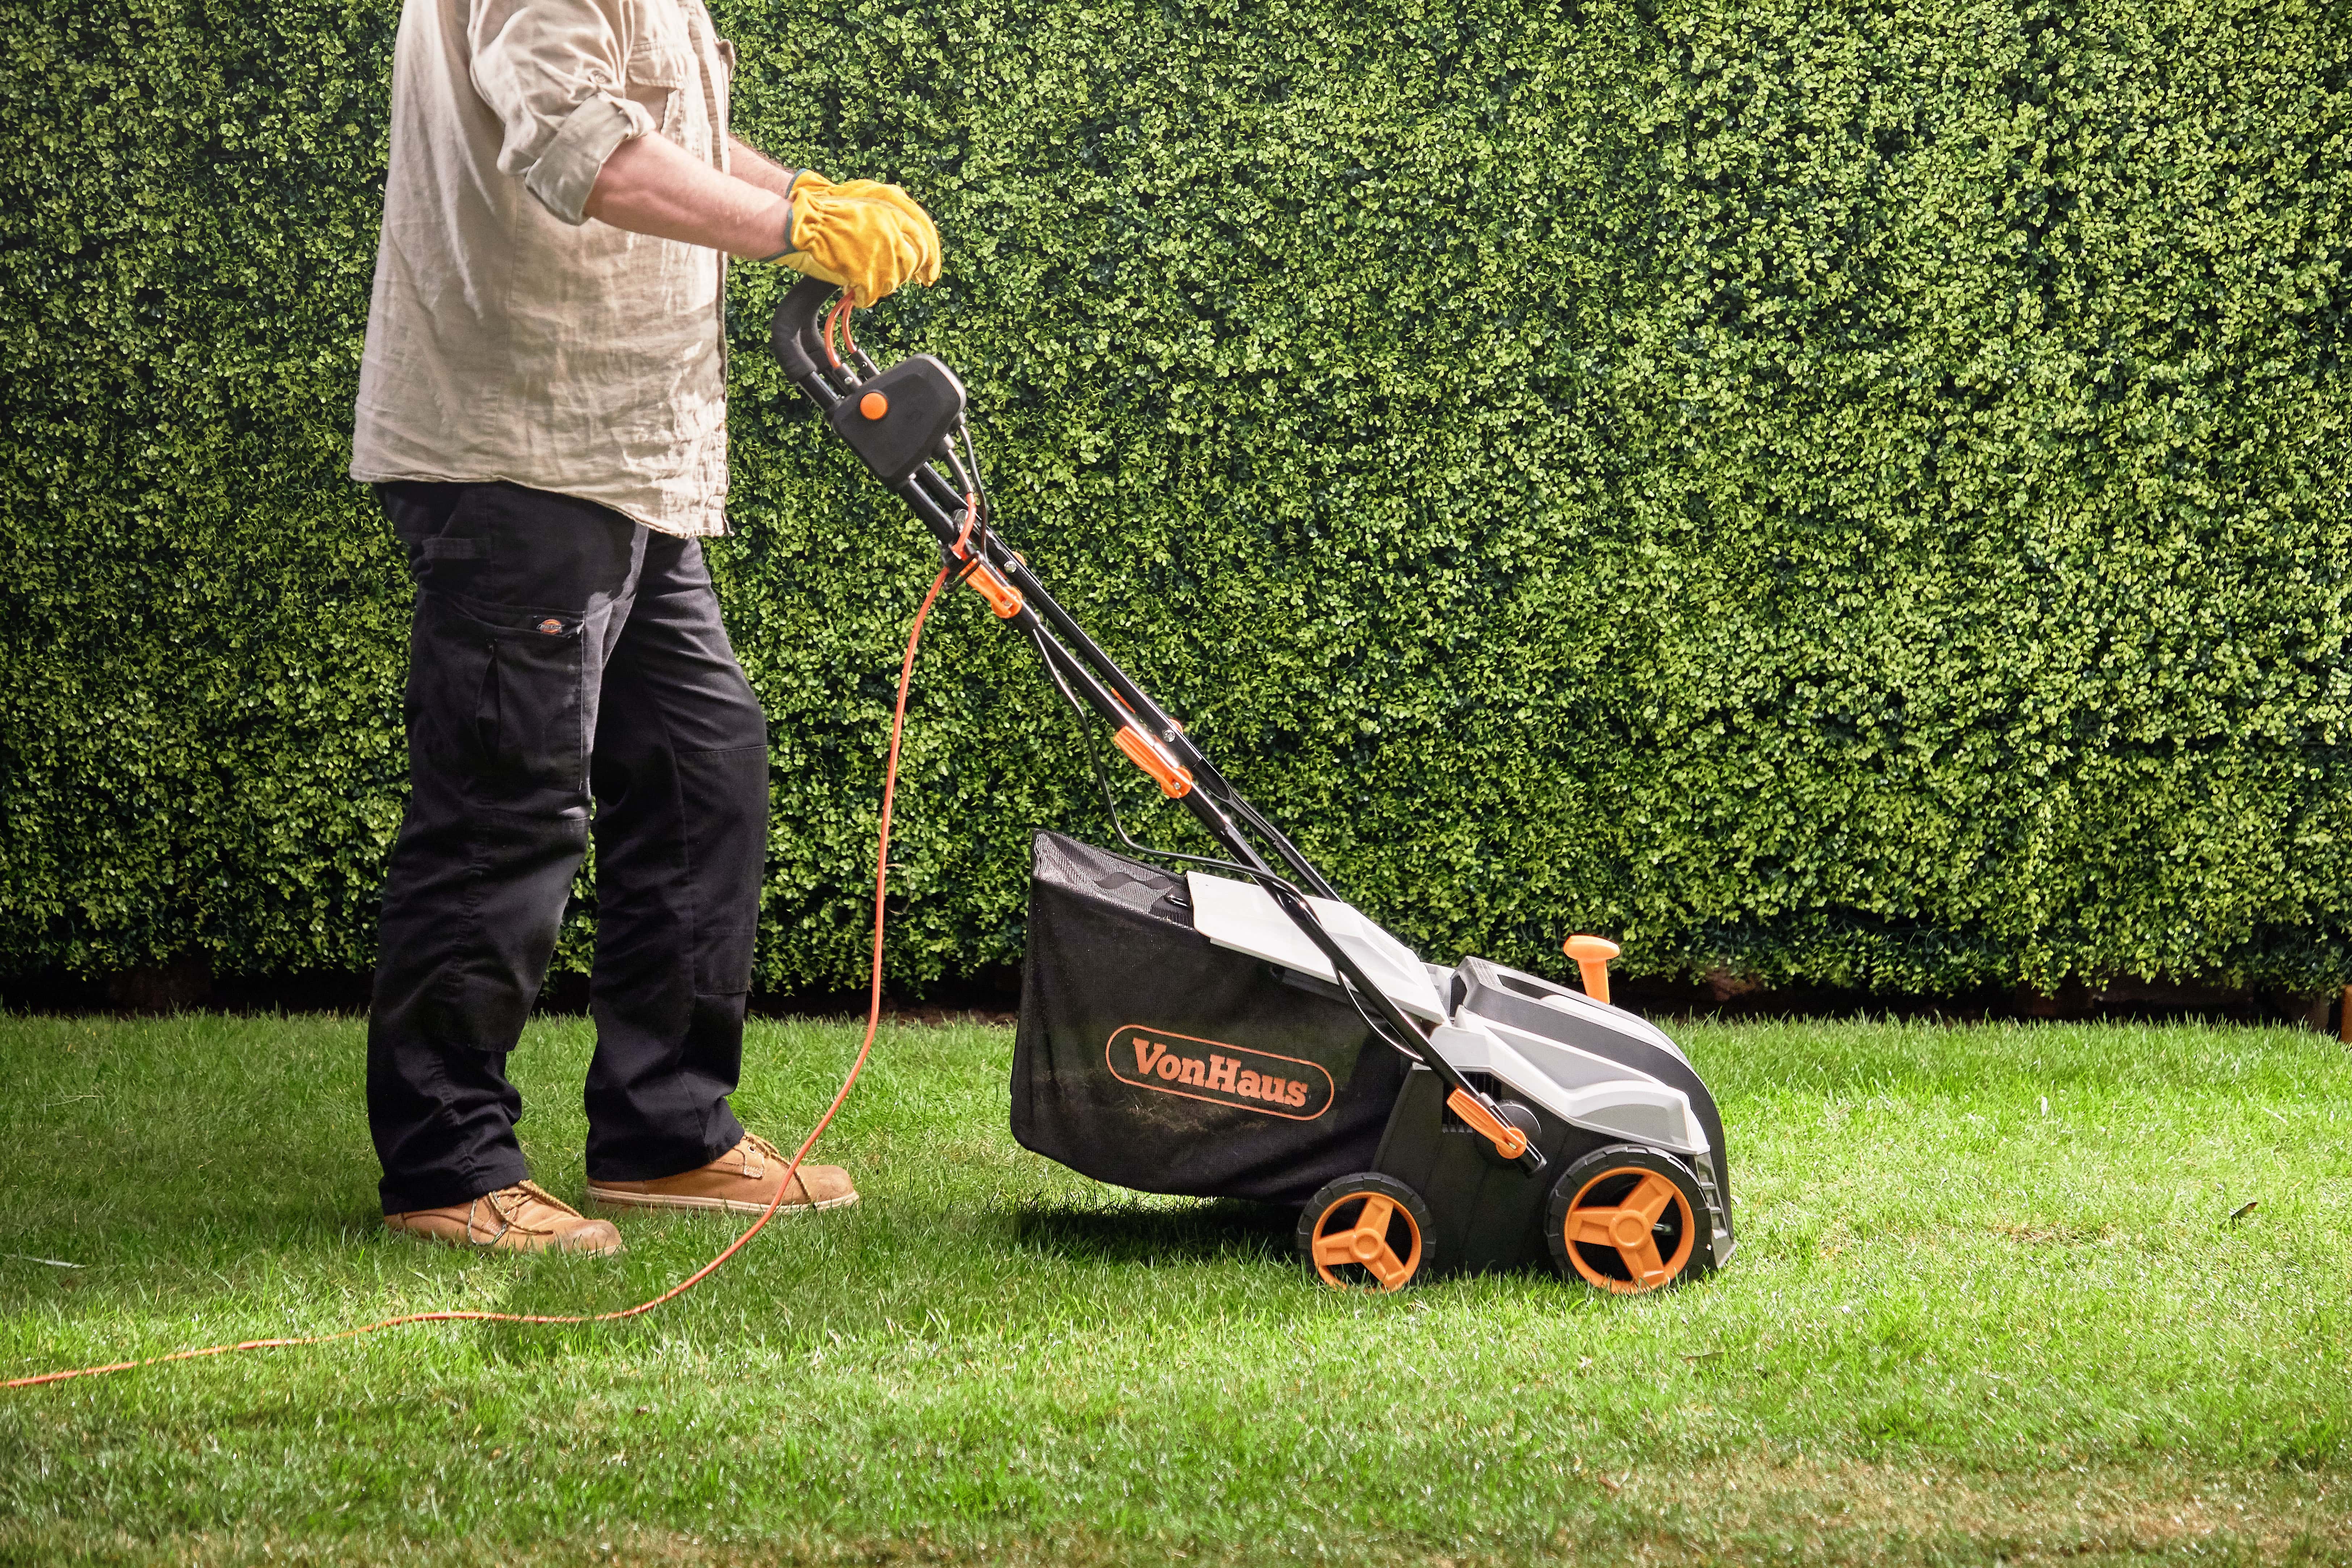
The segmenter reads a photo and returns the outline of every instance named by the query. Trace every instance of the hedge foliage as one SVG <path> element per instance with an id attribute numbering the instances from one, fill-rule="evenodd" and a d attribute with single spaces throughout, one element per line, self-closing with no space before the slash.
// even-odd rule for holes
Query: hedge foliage
<path id="1" fill-rule="evenodd" d="M 1373 913 L 1433 956 L 1469 949 L 1555 971 L 1568 929 L 1620 933 L 1635 969 L 1917 990 L 2155 973 L 2317 988 L 2352 979 L 2352 528 L 2346 361 L 2352 236 L 2352 7 L 2271 0 L 1543 3 L 725 0 L 716 9 L 744 54 L 737 131 L 787 160 L 901 181 L 937 212 L 950 276 L 866 319 L 869 345 L 942 353 L 970 382 L 1004 525 L 1066 599 Z M 404 577 L 368 499 L 341 477 L 385 152 L 391 0 L 21 0 L 0 33 L 0 316 L 8 412 L 0 474 L 0 972 L 104 971 L 199 951 L 229 974 L 364 967 L 380 863 L 401 808 Z M 738 646 L 772 718 L 776 792 L 761 982 L 802 990 L 856 980 L 883 733 L 898 641 L 929 565 L 918 532 L 794 407 L 761 344 L 777 277 L 746 267 L 733 285 L 736 537 L 713 549 Z M 934 621 L 909 737 L 893 970 L 909 985 L 1017 957 L 1030 828 L 1104 831 L 1087 777 L 1028 653 L 961 602 Z M 564 960 L 583 960 L 587 884 Z"/>

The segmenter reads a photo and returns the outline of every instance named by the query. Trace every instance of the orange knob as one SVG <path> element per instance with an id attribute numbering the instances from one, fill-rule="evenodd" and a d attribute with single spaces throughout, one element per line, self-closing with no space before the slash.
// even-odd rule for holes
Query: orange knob
<path id="1" fill-rule="evenodd" d="M 877 421 L 885 417 L 888 410 L 888 402 L 885 395 L 877 392 L 869 392 L 861 398 L 858 405 L 860 413 L 868 421 Z"/>
<path id="2" fill-rule="evenodd" d="M 1608 965 L 1622 951 L 1617 944 L 1595 936 L 1575 935 L 1567 939 L 1563 946 L 1563 952 L 1578 964 L 1585 990 L 1594 999 L 1605 1004 L 1610 1001 Z"/>
<path id="3" fill-rule="evenodd" d="M 1455 1090 L 1449 1094 L 1446 1103 L 1448 1108 L 1482 1135 L 1487 1138 L 1503 1158 L 1515 1160 L 1527 1149 L 1528 1139 L 1523 1131 L 1494 1115 L 1463 1091 Z"/>

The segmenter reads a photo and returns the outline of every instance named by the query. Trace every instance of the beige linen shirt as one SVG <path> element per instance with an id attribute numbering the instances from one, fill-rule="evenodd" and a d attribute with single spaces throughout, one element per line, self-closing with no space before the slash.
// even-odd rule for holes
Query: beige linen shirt
<path id="1" fill-rule="evenodd" d="M 360 378 L 351 476 L 357 480 L 505 480 L 596 501 L 665 534 L 722 534 L 727 485 L 723 324 L 724 256 L 712 249 L 638 235 L 583 217 L 583 208 L 605 160 L 624 140 L 656 132 L 724 172 L 733 47 L 719 38 L 701 0 L 406 0 L 395 44 L 391 154 L 383 221 Z"/>

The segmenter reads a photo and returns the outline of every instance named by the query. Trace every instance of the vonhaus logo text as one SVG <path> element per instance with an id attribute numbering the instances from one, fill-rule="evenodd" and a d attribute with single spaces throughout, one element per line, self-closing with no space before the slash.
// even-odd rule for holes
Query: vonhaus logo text
<path id="1" fill-rule="evenodd" d="M 1126 1026 L 1114 1032 L 1107 1045 L 1107 1062 L 1115 1077 L 1132 1085 L 1287 1119 L 1312 1121 L 1328 1111 L 1335 1094 L 1333 1081 L 1326 1069 L 1312 1061 L 1139 1026 Z"/>

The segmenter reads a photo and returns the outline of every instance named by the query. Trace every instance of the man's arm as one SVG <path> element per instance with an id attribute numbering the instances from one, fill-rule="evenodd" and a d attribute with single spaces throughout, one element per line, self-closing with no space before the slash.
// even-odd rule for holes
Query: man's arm
<path id="1" fill-rule="evenodd" d="M 860 308 L 868 308 L 908 281 L 929 284 L 940 276 L 940 248 L 936 228 L 922 209 L 897 187 L 875 184 L 871 197 L 814 180 L 792 201 L 767 184 L 791 189 L 791 173 L 750 149 L 744 166 L 768 184 L 713 170 L 658 134 L 642 134 L 623 141 L 605 158 L 581 208 L 583 216 L 635 232 L 700 246 L 754 259 L 780 259 L 801 273 L 848 288 Z"/>
<path id="2" fill-rule="evenodd" d="M 791 173 L 736 141 L 733 156 L 743 161 L 744 177 L 721 172 L 695 159 L 665 137 L 647 133 L 622 141 L 605 160 L 583 209 L 585 215 L 623 229 L 719 249 L 739 256 L 763 258 L 785 247 L 787 203 L 782 196 Z"/>
<path id="3" fill-rule="evenodd" d="M 789 196 L 793 178 L 803 171 L 782 165 L 740 139 L 730 135 L 730 161 L 736 177 L 779 196 Z"/>

